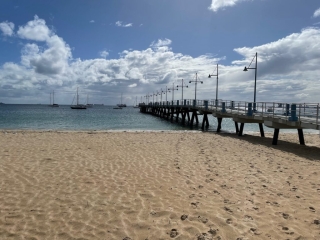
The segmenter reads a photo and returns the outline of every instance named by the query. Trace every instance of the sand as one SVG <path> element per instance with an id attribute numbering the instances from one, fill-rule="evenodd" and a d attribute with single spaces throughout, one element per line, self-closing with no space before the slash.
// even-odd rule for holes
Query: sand
<path id="1" fill-rule="evenodd" d="M 136 239 L 197 239 L 201 240 L 218 239 L 320 239 L 320 135 L 305 135 L 306 146 L 299 145 L 298 135 L 280 133 L 277 146 L 271 145 L 272 136 L 267 133 L 266 138 L 250 135 L 239 137 L 233 134 L 225 134 L 194 132 L 65 132 L 47 131 L 9 131 L 1 130 L 0 138 L 0 239 Z"/>

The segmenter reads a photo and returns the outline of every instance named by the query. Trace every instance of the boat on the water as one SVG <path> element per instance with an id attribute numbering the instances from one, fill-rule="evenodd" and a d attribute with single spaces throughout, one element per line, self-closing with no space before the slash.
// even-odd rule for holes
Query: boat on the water
<path id="1" fill-rule="evenodd" d="M 126 104 L 123 104 L 122 101 L 122 92 L 121 95 L 121 99 L 120 104 L 117 104 L 117 105 L 119 108 L 126 107 Z"/>
<path id="2" fill-rule="evenodd" d="M 136 100 L 133 106 L 133 108 L 139 108 L 139 106 L 137 102 L 137 98 L 136 96 Z"/>
<path id="3" fill-rule="evenodd" d="M 89 103 L 89 98 L 87 94 L 87 105 L 86 103 L 87 108 L 92 108 L 94 104 Z"/>
<path id="4" fill-rule="evenodd" d="M 82 110 L 83 109 L 87 109 L 87 106 L 83 104 L 79 104 L 79 98 L 78 89 L 77 87 L 76 98 L 76 105 L 71 105 L 71 109 L 78 109 Z"/>
<path id="5" fill-rule="evenodd" d="M 54 91 L 53 89 L 52 96 L 52 105 L 51 102 L 51 92 L 50 95 L 50 105 L 48 106 L 53 107 L 59 107 L 59 104 L 54 103 Z"/>

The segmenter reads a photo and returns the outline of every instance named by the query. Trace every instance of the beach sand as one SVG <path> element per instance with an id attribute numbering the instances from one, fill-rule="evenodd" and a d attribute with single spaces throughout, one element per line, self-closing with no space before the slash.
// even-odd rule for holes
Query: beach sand
<path id="1" fill-rule="evenodd" d="M 136 240 L 169 239 L 197 239 L 201 240 L 218 239 L 320 239 L 320 135 L 305 134 L 306 147 L 299 145 L 298 134 L 284 134 L 280 132 L 278 146 L 271 145 L 272 135 L 266 134 L 265 138 L 252 135 L 237 136 L 233 134 L 224 134 L 197 132 L 102 132 L 11 131 L 1 130 L 0 138 L 0 239 L 132 239 Z"/>

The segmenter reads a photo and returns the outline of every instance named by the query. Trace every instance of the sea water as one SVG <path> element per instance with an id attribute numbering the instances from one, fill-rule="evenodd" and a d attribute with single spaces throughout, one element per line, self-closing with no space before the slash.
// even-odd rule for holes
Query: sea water
<path id="1" fill-rule="evenodd" d="M 113 130 L 140 131 L 171 131 L 192 130 L 201 131 L 202 119 L 201 114 L 199 117 L 199 124 L 190 127 L 189 125 L 181 125 L 181 123 L 171 122 L 165 119 L 148 114 L 140 113 L 140 109 L 130 106 L 119 109 L 113 109 L 113 106 L 95 105 L 91 108 L 80 110 L 71 109 L 69 105 L 61 105 L 58 107 L 53 107 L 46 105 L 2 104 L 0 107 L 0 129 L 15 130 L 65 130 L 84 131 L 88 130 L 105 131 Z M 235 132 L 235 126 L 232 119 L 223 119 L 222 124 L 222 132 Z M 217 127 L 217 119 L 210 115 L 209 117 L 209 127 L 204 131 L 216 131 Z M 244 133 L 249 132 L 259 132 L 259 128 L 258 124 L 245 124 Z M 264 127 L 264 132 L 272 132 L 274 129 Z M 282 131 L 296 132 L 296 130 L 281 130 Z M 306 130 L 311 132 L 311 130 Z"/>

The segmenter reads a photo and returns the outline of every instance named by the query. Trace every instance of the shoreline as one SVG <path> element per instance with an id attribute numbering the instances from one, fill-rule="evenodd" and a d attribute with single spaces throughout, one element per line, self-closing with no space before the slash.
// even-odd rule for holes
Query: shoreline
<path id="1" fill-rule="evenodd" d="M 320 238 L 319 218 L 320 174 L 320 140 L 318 135 L 305 134 L 306 146 L 299 145 L 297 134 L 279 134 L 279 145 L 273 146 L 268 135 L 264 138 L 253 135 L 218 134 L 214 132 L 186 131 L 135 132 L 83 131 L 31 131 L 21 130 L 1 131 L 0 168 L 0 222 L 0 239 L 20 239 L 24 238 L 45 239 L 181 239 L 275 239 L 300 238 L 313 239 Z"/>

